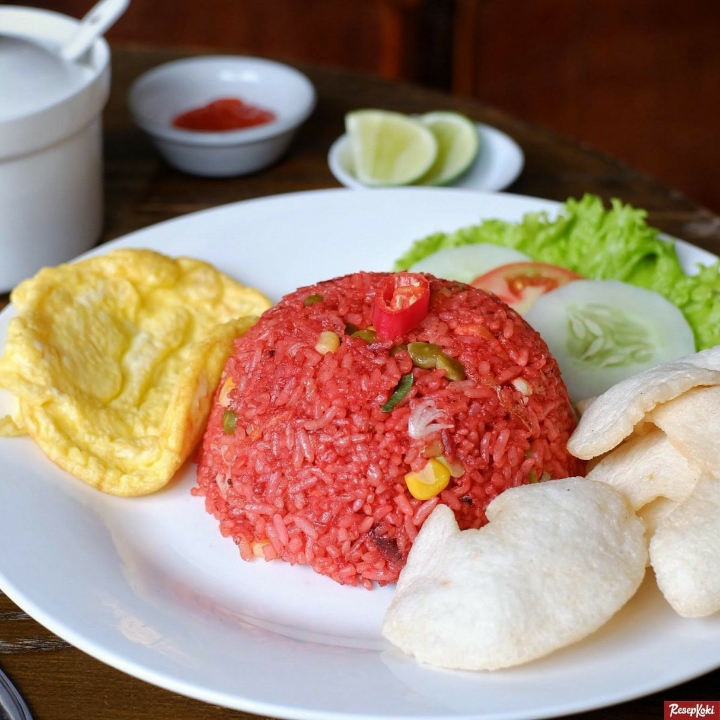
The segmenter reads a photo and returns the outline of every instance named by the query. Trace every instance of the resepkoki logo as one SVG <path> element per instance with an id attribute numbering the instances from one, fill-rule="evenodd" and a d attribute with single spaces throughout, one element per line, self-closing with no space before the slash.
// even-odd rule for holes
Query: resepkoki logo
<path id="1" fill-rule="evenodd" d="M 720 701 L 665 701 L 664 705 L 665 713 L 665 720 L 675 719 L 682 720 L 685 718 L 716 718 L 720 720 Z"/>

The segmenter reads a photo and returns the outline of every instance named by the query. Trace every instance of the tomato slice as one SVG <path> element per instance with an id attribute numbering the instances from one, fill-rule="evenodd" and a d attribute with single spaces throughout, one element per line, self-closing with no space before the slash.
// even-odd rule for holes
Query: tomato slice
<path id="1" fill-rule="evenodd" d="M 494 294 L 511 307 L 521 314 L 527 311 L 540 296 L 574 280 L 582 279 L 581 276 L 566 268 L 546 263 L 521 261 L 502 265 L 478 277 L 470 285 Z"/>
<path id="2" fill-rule="evenodd" d="M 420 323 L 427 315 L 429 311 L 430 295 L 429 281 L 421 274 L 404 272 L 392 274 L 384 279 L 375 298 L 373 309 L 373 324 L 379 340 L 395 339 L 400 337 Z"/>

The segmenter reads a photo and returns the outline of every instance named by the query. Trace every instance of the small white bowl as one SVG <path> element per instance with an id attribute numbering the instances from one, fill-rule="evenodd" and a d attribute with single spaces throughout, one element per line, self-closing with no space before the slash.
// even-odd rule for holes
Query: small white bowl
<path id="1" fill-rule="evenodd" d="M 260 58 L 237 56 L 205 56 L 171 62 L 152 69 L 136 80 L 129 92 L 129 107 L 136 124 L 149 134 L 160 153 L 169 164 L 187 173 L 211 177 L 228 177 L 248 174 L 259 170 L 278 160 L 287 150 L 298 129 L 315 108 L 316 96 L 312 83 L 300 72 L 284 64 Z M 172 122 L 177 115 L 224 97 L 237 97 L 245 102 L 274 112 L 276 118 L 269 123 L 244 129 L 218 132 L 193 131 L 173 127 Z"/>
<path id="2" fill-rule="evenodd" d="M 467 171 L 446 187 L 493 192 L 504 189 L 515 181 L 522 171 L 524 164 L 524 155 L 519 145 L 510 137 L 496 128 L 483 124 L 477 124 L 481 142 L 480 149 L 477 158 Z M 339 183 L 347 187 L 357 189 L 368 189 L 367 185 L 363 184 L 355 175 L 349 139 L 346 134 L 339 137 L 332 145 L 328 154 L 328 165 L 333 175 Z"/>

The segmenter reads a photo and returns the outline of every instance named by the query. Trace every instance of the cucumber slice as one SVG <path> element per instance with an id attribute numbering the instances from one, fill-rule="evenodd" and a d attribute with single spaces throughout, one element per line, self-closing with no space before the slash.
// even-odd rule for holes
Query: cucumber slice
<path id="1" fill-rule="evenodd" d="M 650 368 L 696 352 L 693 332 L 680 310 L 658 293 L 614 280 L 577 280 L 540 296 L 524 317 L 540 334 L 557 360 L 571 398 L 575 401 L 597 396 L 622 380 Z"/>
<path id="2" fill-rule="evenodd" d="M 413 272 L 422 272 L 429 273 L 441 279 L 470 283 L 478 277 L 495 268 L 509 263 L 523 261 L 530 261 L 531 258 L 517 250 L 489 243 L 476 243 L 454 247 L 443 248 L 415 263 L 409 270 Z"/>

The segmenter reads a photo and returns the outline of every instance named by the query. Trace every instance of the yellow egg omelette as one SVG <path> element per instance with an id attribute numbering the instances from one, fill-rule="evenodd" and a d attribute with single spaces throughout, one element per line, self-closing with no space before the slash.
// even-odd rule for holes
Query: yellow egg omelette
<path id="1" fill-rule="evenodd" d="M 0 418 L 0 435 L 10 436 L 28 433 L 48 457 L 60 467 L 103 492 L 125 496 L 145 495 L 165 486 L 192 452 L 204 429 L 214 392 L 235 338 L 243 334 L 272 303 L 259 291 L 242 285 L 206 262 L 188 258 L 173 258 L 145 249 L 119 249 L 103 255 L 39 271 L 37 275 L 19 284 L 10 297 L 18 313 L 9 323 L 6 347 L 0 359 L 0 385 L 15 396 L 16 404 L 12 417 Z"/>

